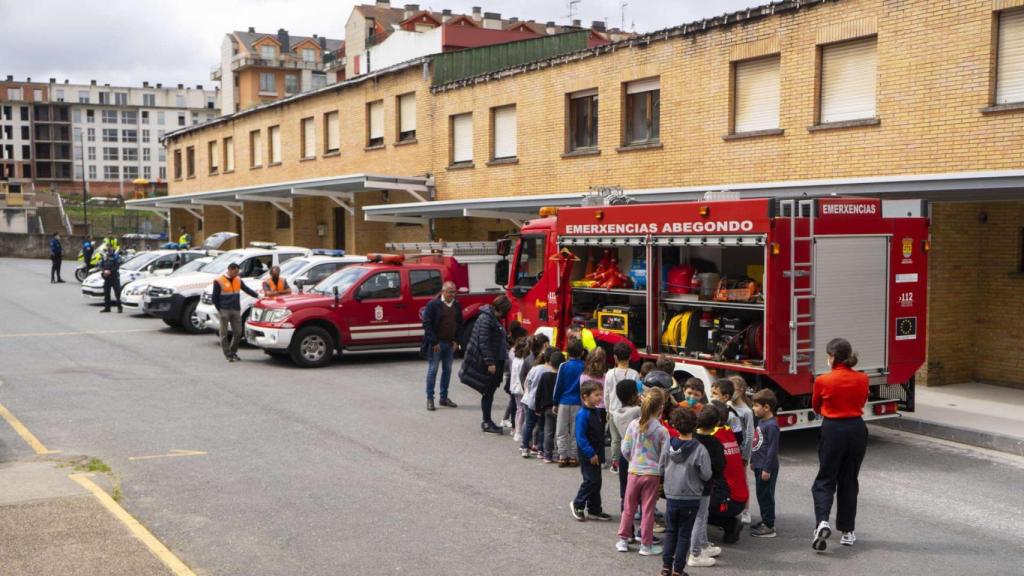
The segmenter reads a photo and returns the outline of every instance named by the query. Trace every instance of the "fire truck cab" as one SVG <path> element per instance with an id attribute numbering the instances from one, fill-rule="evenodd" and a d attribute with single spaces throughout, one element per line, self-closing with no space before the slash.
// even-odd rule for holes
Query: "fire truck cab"
<path id="1" fill-rule="evenodd" d="M 791 429 L 818 425 L 810 404 L 814 377 L 828 371 L 826 344 L 836 336 L 848 339 L 860 356 L 857 368 L 870 376 L 871 394 L 865 419 L 894 416 L 898 409 L 913 410 L 913 376 L 925 359 L 928 220 L 920 217 L 883 217 L 880 199 L 829 197 L 797 200 L 745 199 L 647 204 L 605 205 L 541 210 L 543 217 L 527 222 L 502 251 L 510 258 L 498 264 L 497 277 L 507 278 L 507 292 L 513 302 L 512 315 L 531 332 L 545 331 L 561 346 L 572 323 L 595 319 L 599 329 L 626 335 L 647 358 L 666 353 L 676 360 L 677 378 L 698 377 L 708 385 L 716 378 L 740 373 L 753 389 L 772 388 L 780 398 L 779 425 Z"/>

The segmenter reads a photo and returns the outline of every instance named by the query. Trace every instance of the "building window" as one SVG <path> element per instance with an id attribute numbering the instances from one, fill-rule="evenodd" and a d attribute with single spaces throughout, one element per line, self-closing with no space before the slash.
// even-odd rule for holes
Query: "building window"
<path id="1" fill-rule="evenodd" d="M 780 88 L 780 56 L 774 56 L 739 62 L 733 64 L 733 122 L 732 133 L 747 133 L 779 128 Z"/>
<path id="2" fill-rule="evenodd" d="M 155 102 L 155 94 L 143 94 L 143 105 L 148 107 L 152 107 L 156 105 Z"/>
<path id="3" fill-rule="evenodd" d="M 399 127 L 398 142 L 404 142 L 412 141 L 416 139 L 416 98 L 414 93 L 410 93 L 398 97 L 399 120 L 398 123 Z"/>
<path id="4" fill-rule="evenodd" d="M 157 122 L 160 126 L 165 124 L 165 112 L 163 111 L 157 111 Z"/>
<path id="5" fill-rule="evenodd" d="M 103 129 L 102 142 L 118 142 L 118 129 Z"/>
<path id="6" fill-rule="evenodd" d="M 224 168 L 225 172 L 234 172 L 234 154 L 233 137 L 228 137 L 223 140 L 224 164 Z"/>
<path id="7" fill-rule="evenodd" d="M 195 151 L 193 146 L 186 147 L 186 177 L 191 178 L 195 176 Z"/>
<path id="8" fill-rule="evenodd" d="M 142 111 L 141 114 L 141 123 L 144 124 L 149 124 L 150 119 L 150 115 L 149 111 Z"/>
<path id="9" fill-rule="evenodd" d="M 103 161 L 115 161 L 119 160 L 119 148 L 115 147 L 103 147 Z"/>
<path id="10" fill-rule="evenodd" d="M 102 104 L 110 104 L 110 94 L 106 92 L 99 92 L 98 97 L 99 95 L 99 103 Z"/>
<path id="11" fill-rule="evenodd" d="M 265 72 L 261 72 L 259 76 L 259 92 L 261 93 L 274 95 L 276 96 L 277 92 L 275 75 L 273 73 Z"/>
<path id="12" fill-rule="evenodd" d="M 145 129 L 143 130 L 142 131 L 142 142 L 145 143 L 150 143 L 151 140 L 150 131 L 151 130 Z"/>
<path id="13" fill-rule="evenodd" d="M 159 166 L 158 171 L 158 176 L 160 180 L 166 180 L 166 167 L 164 166 Z"/>
<path id="14" fill-rule="evenodd" d="M 820 79 L 819 123 L 823 124 L 876 118 L 877 37 L 863 39 L 820 47 Z"/>
<path id="15" fill-rule="evenodd" d="M 210 141 L 208 144 L 208 171 L 211 175 L 219 173 L 218 162 L 218 149 L 216 141 Z"/>
<path id="16" fill-rule="evenodd" d="M 157 149 L 158 153 L 158 161 L 162 163 L 167 161 L 166 160 L 166 149 L 161 147 Z"/>
<path id="17" fill-rule="evenodd" d="M 94 110 L 92 109 L 87 109 L 86 112 L 86 122 L 89 123 L 94 123 L 95 121 L 95 117 Z"/>
<path id="18" fill-rule="evenodd" d="M 262 145 L 261 132 L 258 130 L 254 130 L 249 133 L 250 163 L 250 167 L 258 167 L 262 166 L 263 149 Z"/>
<path id="19" fill-rule="evenodd" d="M 22 92 L 20 88 L 7 88 L 7 99 L 11 101 L 16 101 L 22 99 Z"/>
<path id="20" fill-rule="evenodd" d="M 120 172 L 118 166 L 104 166 L 104 180 L 120 180 Z"/>
<path id="21" fill-rule="evenodd" d="M 568 151 L 596 149 L 597 145 L 597 89 L 580 91 L 569 94 L 569 142 Z"/>
<path id="22" fill-rule="evenodd" d="M 294 74 L 285 74 L 285 93 L 288 95 L 295 94 L 299 92 L 299 87 L 298 76 Z"/>
<path id="23" fill-rule="evenodd" d="M 206 108 L 209 109 L 213 109 L 215 108 L 215 104 L 214 97 L 210 96 L 207 96 L 206 104 Z"/>
<path id="24" fill-rule="evenodd" d="M 143 161 L 147 162 L 151 161 L 151 150 L 148 148 L 144 148 L 142 149 L 143 155 Z"/>
<path id="25" fill-rule="evenodd" d="M 77 124 L 77 123 L 81 123 L 82 119 L 81 118 L 81 110 L 76 108 L 72 110 L 72 121 Z"/>
<path id="26" fill-rule="evenodd" d="M 31 140 L 31 132 L 30 127 L 26 125 L 21 125 L 21 140 Z M 12 127 L 8 126 L 6 128 L 10 129 Z"/>
<path id="27" fill-rule="evenodd" d="M 143 169 L 143 178 L 147 179 L 148 180 L 152 178 L 152 174 L 151 167 L 149 166 L 144 166 Z"/>
<path id="28" fill-rule="evenodd" d="M 302 142 L 301 157 L 304 159 L 311 159 L 316 157 L 316 152 L 314 118 L 310 117 L 301 120 L 301 130 Z"/>
<path id="29" fill-rule="evenodd" d="M 20 119 L 23 121 L 29 121 L 29 108 L 26 106 L 21 106 L 20 109 Z"/>
<path id="30" fill-rule="evenodd" d="M 87 149 L 87 159 L 91 161 L 95 161 L 96 159 L 96 147 L 90 145 Z"/>
<path id="31" fill-rule="evenodd" d="M 122 123 L 129 124 L 137 124 L 137 112 L 133 110 L 131 111 L 122 111 L 121 115 L 121 119 Z"/>
<path id="32" fill-rule="evenodd" d="M 280 210 L 276 210 L 276 229 L 286 229 L 290 228 L 291 224 L 291 217 L 285 212 Z"/>
<path id="33" fill-rule="evenodd" d="M 305 62 L 316 62 L 316 54 L 314 49 L 310 48 L 304 48 L 301 52 L 302 60 Z"/>
<path id="34" fill-rule="evenodd" d="M 998 14 L 998 32 L 995 101 L 996 105 L 1024 102 L 1024 10 L 1007 11 Z"/>
<path id="35" fill-rule="evenodd" d="M 466 113 L 451 116 L 450 134 L 451 146 L 451 165 L 472 163 L 473 159 L 473 136 L 472 113 Z"/>
<path id="36" fill-rule="evenodd" d="M 96 180 L 97 178 L 97 168 L 95 165 L 91 165 L 87 167 L 88 169 L 88 178 L 91 180 Z"/>
<path id="37" fill-rule="evenodd" d="M 117 111 L 113 110 L 102 110 L 102 122 L 110 124 L 116 124 L 118 119 Z"/>
<path id="38" fill-rule="evenodd" d="M 125 166 L 123 171 L 124 177 L 127 180 L 138 178 L 139 174 L 138 166 Z"/>
<path id="39" fill-rule="evenodd" d="M 87 141 L 91 142 L 95 142 L 96 137 L 96 133 L 94 128 L 88 128 L 87 131 Z"/>
<path id="40" fill-rule="evenodd" d="M 122 131 L 122 141 L 128 143 L 133 143 L 137 142 L 138 136 L 138 131 L 133 129 L 129 130 L 127 129 Z"/>
<path id="41" fill-rule="evenodd" d="M 313 72 L 311 76 L 311 88 L 314 90 L 321 88 L 327 85 L 327 78 L 325 73 L 319 72 Z"/>
<path id="42" fill-rule="evenodd" d="M 368 124 L 367 130 L 368 132 L 367 147 L 380 146 L 384 144 L 384 126 L 383 101 L 377 101 L 367 104 Z"/>
<path id="43" fill-rule="evenodd" d="M 264 45 L 260 47 L 260 54 L 261 58 L 266 60 L 270 60 L 274 59 L 276 55 L 276 49 L 272 46 Z"/>
<path id="44" fill-rule="evenodd" d="M 56 98 L 58 102 L 64 102 L 65 100 L 65 90 L 63 89 L 57 89 L 56 92 Z"/>
<path id="45" fill-rule="evenodd" d="M 180 112 L 179 114 L 178 112 L 178 126 L 185 126 L 186 124 L 186 115 L 184 112 Z"/>
<path id="46" fill-rule="evenodd" d="M 492 159 L 496 160 L 517 158 L 517 122 L 515 105 L 492 108 L 491 126 L 492 130 Z"/>
<path id="47" fill-rule="evenodd" d="M 199 115 L 197 112 L 193 111 L 192 113 L 191 111 L 191 124 L 194 125 L 199 123 Z"/>
<path id="48" fill-rule="evenodd" d="M 89 91 L 85 90 L 79 90 L 78 93 L 78 103 L 90 103 L 90 95 Z"/>
<path id="49" fill-rule="evenodd" d="M 43 94 L 41 89 L 33 89 L 33 100 L 37 102 L 41 102 L 43 99 Z"/>
<path id="50" fill-rule="evenodd" d="M 122 149 L 122 159 L 125 161 L 130 161 L 134 162 L 138 161 L 138 148 L 133 148 L 126 147 Z"/>
<path id="51" fill-rule="evenodd" d="M 128 93 L 115 93 L 115 104 L 119 106 L 123 106 L 127 105 L 128 101 Z"/>
<path id="52" fill-rule="evenodd" d="M 184 108 L 186 107 L 186 103 L 185 96 L 180 94 L 179 94 L 175 96 L 176 107 L 179 108 Z"/>
<path id="53" fill-rule="evenodd" d="M 280 164 L 282 160 L 281 155 L 280 126 L 273 126 L 268 129 L 268 135 L 270 143 L 270 164 Z"/>
<path id="54" fill-rule="evenodd" d="M 653 78 L 626 83 L 625 87 L 626 119 L 624 145 L 640 145 L 660 142 L 660 78 Z"/>
<path id="55" fill-rule="evenodd" d="M 340 151 L 340 136 L 339 113 L 336 111 L 325 114 L 324 121 L 324 126 L 325 142 L 324 140 L 325 153 L 334 153 Z"/>

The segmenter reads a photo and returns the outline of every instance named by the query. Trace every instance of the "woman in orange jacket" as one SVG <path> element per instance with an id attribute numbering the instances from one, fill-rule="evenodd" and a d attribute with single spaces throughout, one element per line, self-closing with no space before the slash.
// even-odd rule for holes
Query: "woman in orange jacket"
<path id="1" fill-rule="evenodd" d="M 818 377 L 813 385 L 812 408 L 823 418 L 818 444 L 819 470 L 812 487 L 816 524 L 812 546 L 817 551 L 825 550 L 831 531 L 829 520 L 834 496 L 837 502 L 836 528 L 843 533 L 840 544 L 852 547 L 856 539 L 854 532 L 859 487 L 858 482 L 859 470 L 866 452 L 868 432 L 861 415 L 869 393 L 868 375 L 852 370 L 857 363 L 857 356 L 848 340 L 837 338 L 828 343 L 826 350 L 831 371 Z"/>

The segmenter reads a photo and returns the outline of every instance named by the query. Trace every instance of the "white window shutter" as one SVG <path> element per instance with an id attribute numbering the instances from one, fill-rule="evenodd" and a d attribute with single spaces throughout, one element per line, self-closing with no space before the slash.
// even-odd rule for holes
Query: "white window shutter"
<path id="1" fill-rule="evenodd" d="M 821 103 L 820 122 L 825 123 L 874 118 L 876 114 L 877 50 L 877 38 L 871 38 L 829 46 L 822 48 L 821 75 Z"/>
<path id="2" fill-rule="evenodd" d="M 271 163 L 277 163 L 281 162 L 281 149 L 280 130 L 279 126 L 270 127 L 271 143 Z"/>
<path id="3" fill-rule="evenodd" d="M 996 89 L 996 104 L 1003 104 L 1024 102 L 1024 10 L 1000 13 L 999 22 L 997 54 Z"/>
<path id="4" fill-rule="evenodd" d="M 660 78 L 652 78 L 634 81 L 627 84 L 627 94 L 633 94 L 653 91 L 656 90 L 660 90 Z"/>
<path id="5" fill-rule="evenodd" d="M 452 131 L 453 141 L 453 163 L 466 162 L 471 162 L 473 159 L 473 139 L 472 114 L 462 114 L 453 117 Z"/>
<path id="6" fill-rule="evenodd" d="M 233 139 L 227 139 L 224 144 L 225 148 L 225 171 L 234 171 L 234 152 Z"/>
<path id="7" fill-rule="evenodd" d="M 416 130 L 416 99 L 414 94 L 408 94 L 400 97 L 400 132 L 408 132 Z"/>
<path id="8" fill-rule="evenodd" d="M 517 129 L 516 106 L 506 106 L 494 109 L 494 116 L 493 120 L 494 130 L 494 158 L 513 158 L 517 156 Z"/>
<path id="9" fill-rule="evenodd" d="M 339 112 L 332 112 L 327 115 L 327 120 L 325 130 L 327 130 L 327 147 L 329 151 L 337 151 L 340 147 L 340 137 L 339 116 Z"/>
<path id="10" fill-rule="evenodd" d="M 315 131 L 314 122 L 313 118 L 308 118 L 303 120 L 303 127 L 304 145 L 303 154 L 305 158 L 311 158 L 316 156 Z"/>
<path id="11" fill-rule="evenodd" d="M 384 127 L 383 102 L 375 102 L 370 104 L 369 109 L 370 122 L 369 131 L 369 136 L 371 139 L 378 138 L 383 138 L 384 132 Z"/>
<path id="12" fill-rule="evenodd" d="M 261 132 L 258 131 L 253 133 L 252 144 L 252 155 L 253 159 L 251 163 L 255 166 L 261 166 L 264 155 L 262 145 Z"/>
<path id="13" fill-rule="evenodd" d="M 735 67 L 735 113 L 734 132 L 740 133 L 774 129 L 779 128 L 780 86 L 780 78 L 779 73 L 780 61 L 778 56 L 737 63 Z"/>

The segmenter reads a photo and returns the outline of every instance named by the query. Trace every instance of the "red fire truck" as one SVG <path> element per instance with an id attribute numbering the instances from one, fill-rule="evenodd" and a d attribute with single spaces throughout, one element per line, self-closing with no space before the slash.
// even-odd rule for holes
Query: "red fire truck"
<path id="1" fill-rule="evenodd" d="M 884 217 L 878 199 L 829 197 L 797 200 L 745 199 L 542 209 L 540 218 L 525 223 L 519 234 L 498 246 L 506 259 L 499 263 L 496 278 L 507 278 L 507 291 L 513 302 L 512 316 L 531 332 L 545 332 L 561 345 L 572 323 L 594 318 L 600 329 L 626 335 L 647 358 L 666 353 L 676 360 L 677 378 L 698 377 L 708 384 L 717 377 L 740 373 L 754 389 L 772 388 L 780 397 L 779 425 L 792 429 L 818 425 L 810 404 L 814 376 L 828 371 L 825 348 L 831 338 L 848 338 L 859 355 L 858 369 L 868 373 L 872 387 L 865 418 L 889 417 L 899 409 L 912 410 L 914 375 L 925 359 L 928 220 L 920 217 Z"/>

